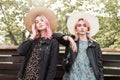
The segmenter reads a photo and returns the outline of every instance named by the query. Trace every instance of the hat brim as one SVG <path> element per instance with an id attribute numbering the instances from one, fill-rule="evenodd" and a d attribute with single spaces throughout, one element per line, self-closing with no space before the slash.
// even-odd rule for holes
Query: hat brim
<path id="1" fill-rule="evenodd" d="M 99 30 L 99 25 L 98 18 L 97 18 L 94 16 L 87 13 L 81 12 L 76 12 L 74 13 L 70 16 L 69 17 L 67 21 L 67 25 L 68 29 L 69 30 L 71 34 L 75 34 L 75 28 L 74 30 L 75 24 L 78 20 L 78 19 L 82 18 L 86 19 L 89 23 L 91 27 L 90 32 L 90 36 L 94 36 Z"/>
<path id="2" fill-rule="evenodd" d="M 31 27 L 34 22 L 35 17 L 38 15 L 44 15 L 48 20 L 49 21 L 52 32 L 54 32 L 57 27 L 57 18 L 53 12 L 49 9 L 45 7 L 37 7 L 32 9 L 27 13 L 26 17 L 25 15 L 24 23 L 26 27 L 29 32 L 33 32 L 32 31 Z"/>

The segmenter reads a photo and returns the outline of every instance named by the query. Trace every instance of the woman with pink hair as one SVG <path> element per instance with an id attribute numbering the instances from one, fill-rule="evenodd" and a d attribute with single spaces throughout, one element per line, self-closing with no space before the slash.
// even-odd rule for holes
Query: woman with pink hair
<path id="1" fill-rule="evenodd" d="M 18 48 L 18 53 L 21 55 L 25 56 L 25 58 L 20 71 L 18 75 L 20 80 L 53 80 L 55 76 L 55 73 L 57 61 L 57 56 L 59 52 L 58 53 L 59 49 L 59 45 L 57 41 L 58 40 L 56 40 L 52 38 L 52 34 L 53 34 L 48 21 L 45 16 L 41 15 L 37 15 L 39 16 L 36 16 L 34 23 L 32 25 L 32 33 L 29 39 L 21 44 Z"/>
<path id="2" fill-rule="evenodd" d="M 25 25 L 28 30 L 31 34 L 28 40 L 24 41 L 18 48 L 17 50 L 19 54 L 24 56 L 24 60 L 18 75 L 18 79 L 21 80 L 54 80 L 56 71 L 56 66 L 58 57 L 59 49 L 59 44 L 57 40 L 58 39 L 53 38 L 53 33 L 55 29 L 56 25 L 57 27 L 56 20 L 57 22 L 55 15 L 48 9 L 43 7 L 39 7 L 32 10 L 26 15 L 25 20 Z"/>
<path id="3" fill-rule="evenodd" d="M 76 13 L 70 16 L 67 22 L 67 27 L 68 27 L 70 31 L 71 29 L 71 34 L 73 34 L 75 42 L 76 42 L 77 48 L 78 51 L 76 53 L 72 52 L 70 48 L 69 47 L 66 51 L 66 54 L 68 54 L 70 51 L 72 55 L 70 55 L 74 57 L 69 59 L 73 59 L 70 61 L 74 61 L 71 63 L 73 64 L 63 65 L 65 70 L 65 73 L 63 77 L 63 80 L 104 80 L 103 75 L 103 70 L 102 59 L 102 55 L 101 57 L 102 53 L 100 47 L 100 45 L 95 41 L 91 38 L 91 34 L 93 36 L 96 32 L 98 30 L 94 30 L 99 28 L 96 28 L 98 23 L 96 18 L 88 14 L 82 13 L 78 13 L 80 12 Z M 67 59 L 67 55 L 66 57 L 65 59 Z"/>

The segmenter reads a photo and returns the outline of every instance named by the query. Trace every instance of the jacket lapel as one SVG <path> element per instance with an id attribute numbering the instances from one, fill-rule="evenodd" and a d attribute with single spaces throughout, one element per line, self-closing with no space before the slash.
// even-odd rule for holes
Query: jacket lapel
<path id="1" fill-rule="evenodd" d="M 95 57 L 95 53 L 94 49 L 95 51 L 95 46 L 93 41 L 88 41 L 88 44 L 87 53 L 86 53 L 90 62 L 90 66 L 92 66 L 94 72 L 96 76 L 97 74 L 97 70 L 96 72 L 97 69 L 96 64 L 97 66 Z"/>

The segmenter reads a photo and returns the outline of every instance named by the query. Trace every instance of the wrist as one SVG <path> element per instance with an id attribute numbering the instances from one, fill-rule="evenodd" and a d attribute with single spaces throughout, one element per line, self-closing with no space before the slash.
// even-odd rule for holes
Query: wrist
<path id="1" fill-rule="evenodd" d="M 34 40 L 34 37 L 32 35 L 28 38 L 31 40 Z"/>
<path id="2" fill-rule="evenodd" d="M 29 37 L 29 40 L 31 41 L 35 40 L 33 38 Z"/>

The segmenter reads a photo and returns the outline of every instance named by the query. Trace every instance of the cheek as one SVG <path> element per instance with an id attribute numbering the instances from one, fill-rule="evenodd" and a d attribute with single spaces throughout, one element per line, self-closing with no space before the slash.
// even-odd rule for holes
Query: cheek
<path id="1" fill-rule="evenodd" d="M 77 27 L 76 30 L 81 30 L 82 28 L 81 27 Z"/>
<path id="2" fill-rule="evenodd" d="M 36 29 L 39 29 L 40 26 L 36 24 Z"/>
<path id="3" fill-rule="evenodd" d="M 83 29 L 86 31 L 84 32 L 88 32 L 88 28 Z"/>
<path id="4" fill-rule="evenodd" d="M 75 31 L 78 31 L 78 28 L 76 26 Z"/>
<path id="5" fill-rule="evenodd" d="M 35 24 L 36 27 L 39 27 L 39 24 Z"/>
<path id="6" fill-rule="evenodd" d="M 75 30 L 77 32 L 79 32 L 80 28 L 76 27 Z"/>
<path id="7" fill-rule="evenodd" d="M 46 29 L 46 26 L 43 26 L 43 29 Z"/>

